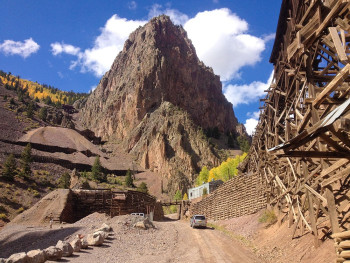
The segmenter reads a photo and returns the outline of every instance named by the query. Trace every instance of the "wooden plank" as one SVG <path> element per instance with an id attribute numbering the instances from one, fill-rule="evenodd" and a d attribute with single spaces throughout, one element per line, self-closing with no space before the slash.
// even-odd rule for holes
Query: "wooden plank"
<path id="1" fill-rule="evenodd" d="M 299 125 L 297 129 L 298 134 L 299 133 L 303 130 L 304 130 L 307 124 L 310 119 L 311 115 L 311 110 L 312 109 L 308 108 L 305 114 L 304 115 L 304 116 L 301 123 Z"/>
<path id="2" fill-rule="evenodd" d="M 325 187 L 336 181 L 337 181 L 348 175 L 349 175 L 350 171 L 350 166 L 349 166 L 343 170 L 332 176 L 328 179 L 324 180 L 321 184 L 321 187 Z"/>
<path id="3" fill-rule="evenodd" d="M 281 151 L 283 152 L 276 152 L 276 155 L 283 157 L 296 157 L 315 158 L 350 158 L 350 153 L 337 152 L 321 151 L 291 151 L 285 152 Z"/>
<path id="4" fill-rule="evenodd" d="M 315 32 L 316 37 L 317 36 L 320 35 L 320 34 L 331 21 L 336 14 L 341 10 L 344 5 L 344 3 L 348 3 L 348 0 L 337 0 L 335 5 L 331 10 L 323 21 L 322 23 Z"/>
<path id="5" fill-rule="evenodd" d="M 338 34 L 336 27 L 330 27 L 328 28 L 334 44 L 338 55 L 339 60 L 344 64 L 348 63 L 348 59 L 343 46 L 342 45 L 341 41 Z"/>
<path id="6" fill-rule="evenodd" d="M 333 92 L 343 81 L 344 83 L 344 78 L 348 77 L 350 73 L 350 64 L 347 64 L 333 79 L 323 90 L 315 99 L 312 103 L 312 106 L 315 107 L 319 107 L 319 106 L 331 92 Z"/>
<path id="7" fill-rule="evenodd" d="M 340 160 L 336 162 L 321 172 L 320 176 L 323 177 L 324 177 L 330 173 L 334 171 L 344 165 L 348 163 L 349 161 L 349 159 L 340 159 Z"/>
<path id="8" fill-rule="evenodd" d="M 325 196 L 327 200 L 328 206 L 328 212 L 331 223 L 332 231 L 333 234 L 339 233 L 340 231 L 338 220 L 338 215 L 336 207 L 335 200 L 332 190 L 331 190 L 332 188 L 327 187 L 325 190 Z"/>
<path id="9" fill-rule="evenodd" d="M 305 188 L 311 192 L 311 193 L 317 197 L 323 202 L 323 206 L 326 207 L 327 205 L 327 199 L 321 195 L 312 188 L 306 184 L 305 183 Z"/>
<path id="10" fill-rule="evenodd" d="M 313 200 L 311 195 L 307 191 L 307 196 L 309 204 L 309 215 L 311 223 L 312 231 L 314 235 L 314 246 L 317 248 L 319 246 L 318 233 L 316 223 L 316 219 L 313 206 Z"/>

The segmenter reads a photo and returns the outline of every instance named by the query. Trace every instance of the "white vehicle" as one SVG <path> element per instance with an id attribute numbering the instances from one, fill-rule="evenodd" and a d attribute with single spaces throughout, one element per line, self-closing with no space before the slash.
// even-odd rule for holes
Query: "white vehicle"
<path id="1" fill-rule="evenodd" d="M 131 213 L 131 215 L 135 215 L 145 217 L 145 214 L 143 213 Z"/>
<path id="2" fill-rule="evenodd" d="M 206 228 L 207 224 L 207 221 L 204 215 L 194 215 L 193 217 L 192 215 L 190 222 L 190 226 L 193 228 L 197 227 L 201 227 Z"/>

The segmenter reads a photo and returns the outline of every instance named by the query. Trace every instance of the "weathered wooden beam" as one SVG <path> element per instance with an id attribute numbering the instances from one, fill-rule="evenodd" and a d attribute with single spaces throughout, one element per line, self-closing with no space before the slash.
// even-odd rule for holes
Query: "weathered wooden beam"
<path id="1" fill-rule="evenodd" d="M 348 59 L 346 54 L 345 51 L 344 47 L 343 47 L 337 31 L 336 27 L 330 27 L 328 28 L 334 44 L 340 61 L 344 64 L 348 63 Z"/>
<path id="2" fill-rule="evenodd" d="M 321 187 L 325 187 L 333 183 L 334 182 L 339 180 L 346 176 L 348 176 L 350 173 L 350 166 L 348 166 L 348 167 L 337 173 L 329 178 L 325 180 L 321 183 Z"/>
<path id="3" fill-rule="evenodd" d="M 327 207 L 332 229 L 332 232 L 333 234 L 341 232 L 340 231 L 338 219 L 338 215 L 336 207 L 335 200 L 332 189 L 331 187 L 327 187 L 325 190 L 325 197 L 327 200 L 328 207 L 327 205 Z"/>
<path id="4" fill-rule="evenodd" d="M 320 104 L 324 101 L 326 97 L 338 87 L 350 73 L 350 64 L 347 64 L 334 78 L 324 89 L 315 99 L 312 103 L 312 106 L 315 107 L 319 107 Z"/>
<path id="5" fill-rule="evenodd" d="M 319 246 L 318 233 L 316 223 L 317 218 L 316 217 L 314 211 L 313 205 L 313 201 L 312 196 L 308 193 L 310 192 L 306 192 L 307 198 L 308 198 L 309 206 L 309 215 L 311 223 L 312 231 L 314 235 L 314 244 L 316 248 Z"/>
<path id="6" fill-rule="evenodd" d="M 312 188 L 306 184 L 305 183 L 305 188 L 308 190 L 314 195 L 322 201 L 324 207 L 328 206 L 327 205 L 327 199 L 321 195 Z"/>
<path id="7" fill-rule="evenodd" d="M 296 157 L 315 158 L 350 158 L 350 153 L 339 152 L 319 151 L 290 151 L 286 152 L 280 152 L 275 154 L 281 157 Z"/>

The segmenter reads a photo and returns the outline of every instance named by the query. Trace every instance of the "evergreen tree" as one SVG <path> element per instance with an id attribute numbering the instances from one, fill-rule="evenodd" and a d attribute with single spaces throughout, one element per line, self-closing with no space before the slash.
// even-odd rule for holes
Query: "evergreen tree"
<path id="1" fill-rule="evenodd" d="M 21 162 L 21 171 L 20 175 L 25 178 L 26 178 L 30 177 L 31 173 L 31 170 L 30 165 L 32 161 L 31 150 L 31 145 L 32 144 L 28 143 L 22 152 L 21 157 L 20 164 Z"/>
<path id="2" fill-rule="evenodd" d="M 132 187 L 133 185 L 133 181 L 130 169 L 129 168 L 126 174 L 125 183 L 127 187 Z"/>
<path id="3" fill-rule="evenodd" d="M 99 156 L 97 156 L 94 162 L 92 169 L 92 178 L 100 182 L 105 181 L 104 175 L 102 171 L 102 167 L 101 165 Z"/>
<path id="4" fill-rule="evenodd" d="M 250 142 L 249 144 L 248 138 L 247 138 L 244 136 L 238 136 L 237 140 L 239 145 L 239 148 L 244 152 L 248 152 L 250 147 Z"/>
<path id="5" fill-rule="evenodd" d="M 58 187 L 61 188 L 65 189 L 69 189 L 71 181 L 70 183 L 70 175 L 66 172 L 63 174 L 62 174 L 58 182 Z"/>
<path id="6" fill-rule="evenodd" d="M 42 107 L 39 112 L 39 118 L 44 121 L 46 121 L 47 115 L 47 109 L 46 107 Z"/>
<path id="7" fill-rule="evenodd" d="M 27 107 L 27 109 L 26 114 L 28 118 L 32 118 L 34 114 L 34 103 L 32 102 L 30 102 Z"/>
<path id="8" fill-rule="evenodd" d="M 177 190 L 174 196 L 174 200 L 182 200 L 182 194 L 180 190 Z"/>
<path id="9" fill-rule="evenodd" d="M 13 181 L 14 177 L 16 174 L 16 162 L 13 154 L 10 154 L 6 160 L 3 166 L 2 177 L 9 181 Z"/>

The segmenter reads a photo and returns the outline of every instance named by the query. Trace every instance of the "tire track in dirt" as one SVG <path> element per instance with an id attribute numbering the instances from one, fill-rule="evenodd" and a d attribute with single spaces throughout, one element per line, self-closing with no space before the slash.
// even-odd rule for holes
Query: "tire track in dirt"
<path id="1" fill-rule="evenodd" d="M 186 242 L 179 242 L 178 247 L 178 251 L 182 246 L 187 247 L 187 253 L 183 254 L 183 258 L 192 259 L 190 262 L 205 262 L 212 263 L 216 262 L 221 263 L 249 263 L 262 262 L 252 252 L 235 241 L 218 231 L 210 228 L 204 229 L 192 229 L 187 223 L 179 221 L 175 223 L 180 234 L 186 236 Z M 184 250 L 184 247 L 181 249 Z"/>

